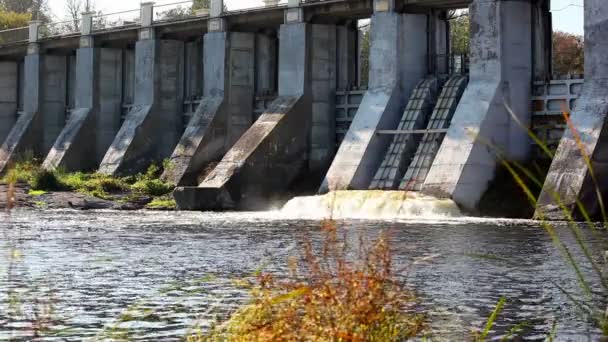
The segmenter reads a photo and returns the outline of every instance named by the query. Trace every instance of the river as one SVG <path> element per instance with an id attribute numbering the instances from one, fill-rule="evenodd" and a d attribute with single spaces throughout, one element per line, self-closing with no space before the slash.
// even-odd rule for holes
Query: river
<path id="1" fill-rule="evenodd" d="M 96 212 L 15 210 L 10 216 L 0 213 L 0 340 L 30 340 L 36 331 L 33 321 L 45 321 L 42 340 L 130 339 L 135 340 L 178 340 L 199 326 L 204 329 L 218 316 L 231 311 L 247 300 L 247 292 L 235 284 L 235 279 L 247 277 L 261 268 L 278 273 L 284 271 L 287 258 L 299 250 L 299 243 L 305 234 L 317 242 L 321 237 L 318 221 L 291 220 L 277 213 Z M 558 340 L 596 340 L 598 332 L 555 283 L 579 299 L 581 291 L 575 274 L 542 227 L 535 222 L 448 217 L 394 221 L 341 221 L 340 226 L 349 238 L 376 237 L 383 229 L 388 234 L 394 251 L 395 267 L 419 297 L 420 307 L 426 311 L 433 328 L 433 336 L 439 340 L 468 340 L 472 328 L 482 328 L 501 295 L 508 300 L 492 333 L 494 337 L 502 336 L 517 324 L 527 324 L 524 335 L 529 340 L 544 340 L 556 322 Z M 604 250 L 601 243 L 606 234 L 585 229 L 582 234 L 593 255 L 604 268 Z M 556 225 L 557 233 L 579 261 L 584 259 L 566 225 Z M 582 271 L 589 280 L 599 306 L 607 306 L 601 299 L 602 290 L 587 263 L 581 262 Z"/>

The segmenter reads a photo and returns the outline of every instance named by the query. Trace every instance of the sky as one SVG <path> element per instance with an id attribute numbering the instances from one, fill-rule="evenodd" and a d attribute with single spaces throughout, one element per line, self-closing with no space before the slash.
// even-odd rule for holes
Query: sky
<path id="1" fill-rule="evenodd" d="M 558 30 L 583 35 L 583 0 L 551 0 L 551 5 L 553 17 L 554 30 Z M 97 9 L 105 13 L 109 13 L 140 8 L 139 7 L 140 0 L 92 0 L 95 4 Z M 262 0 L 225 0 L 229 9 L 235 9 L 249 7 L 257 7 L 262 5 Z M 49 0 L 52 12 L 59 18 L 65 18 L 65 0 Z M 182 0 L 157 0 L 155 6 L 179 2 Z"/>

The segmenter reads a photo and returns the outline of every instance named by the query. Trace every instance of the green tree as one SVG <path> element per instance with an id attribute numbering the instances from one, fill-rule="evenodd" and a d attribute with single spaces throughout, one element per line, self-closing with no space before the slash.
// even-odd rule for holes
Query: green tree
<path id="1" fill-rule="evenodd" d="M 470 26 L 469 17 L 467 11 L 459 14 L 455 14 L 449 22 L 450 26 L 450 32 L 452 48 L 452 53 L 458 55 L 464 55 L 469 54 L 470 44 Z"/>
<path id="2" fill-rule="evenodd" d="M 47 0 L 0 0 L 0 8 L 5 11 L 9 12 L 22 13 L 29 13 L 31 16 L 31 18 L 48 21 L 50 17 L 49 14 L 49 10 L 47 4 Z"/>
<path id="3" fill-rule="evenodd" d="M 0 30 L 5 30 L 15 28 L 23 27 L 27 26 L 31 19 L 31 14 L 27 13 L 19 13 L 0 10 Z"/>
<path id="4" fill-rule="evenodd" d="M 194 0 L 193 3 L 192 9 L 194 10 L 201 9 L 209 9 L 210 7 L 210 0 Z"/>

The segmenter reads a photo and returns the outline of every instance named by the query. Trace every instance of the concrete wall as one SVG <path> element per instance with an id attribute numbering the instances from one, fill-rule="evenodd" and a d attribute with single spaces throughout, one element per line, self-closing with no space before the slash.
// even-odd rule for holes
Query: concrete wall
<path id="1" fill-rule="evenodd" d="M 146 39 L 138 41 L 136 45 L 135 58 L 135 95 L 133 109 L 128 114 L 122 126 L 102 161 L 99 171 L 108 174 L 122 174 L 139 172 L 144 170 L 153 162 L 159 162 L 170 156 L 177 143 L 182 131 L 181 119 L 183 100 L 183 77 L 184 43 L 179 41 Z"/>
<path id="2" fill-rule="evenodd" d="M 427 16 L 423 15 L 383 12 L 373 14 L 371 26 L 370 79 L 369 89 L 363 99 L 356 116 L 333 162 L 321 187 L 320 192 L 355 189 L 367 189 L 381 161 L 390 141 L 388 137 L 376 135 L 377 130 L 393 129 L 397 126 L 406 102 L 415 86 L 425 75 L 427 71 Z"/>
<path id="3" fill-rule="evenodd" d="M 100 163 L 115 137 L 121 126 L 121 111 L 123 84 L 123 51 L 118 49 L 108 49 L 104 48 L 100 49 L 99 64 L 99 77 L 96 83 L 99 94 L 97 100 L 98 111 L 96 117 L 96 156 L 97 166 Z"/>
<path id="4" fill-rule="evenodd" d="M 4 142 L 14 125 L 17 119 L 18 101 L 19 91 L 18 93 L 19 81 L 19 67 L 17 62 L 0 62 L 0 141 Z"/>
<path id="5" fill-rule="evenodd" d="M 321 174 L 321 178 L 329 167 L 334 157 L 336 148 L 335 137 L 335 112 L 334 108 L 337 79 L 337 30 L 335 25 L 312 25 L 311 57 L 312 123 L 310 140 L 309 171 L 313 174 Z M 342 70 L 347 71 L 348 67 Z"/>
<path id="6" fill-rule="evenodd" d="M 528 2 L 475 0 L 470 7 L 471 23 L 471 41 L 470 82 L 454 115 L 451 126 L 434 162 L 423 188 L 423 192 L 436 196 L 453 198 L 460 206 L 471 210 L 475 209 L 479 200 L 485 192 L 489 183 L 493 178 L 499 150 L 503 152 L 503 157 L 512 160 L 524 160 L 527 156 L 530 146 L 525 127 L 530 121 L 530 111 L 532 72 L 532 41 L 531 8 Z M 523 128 L 513 120 L 505 107 L 510 107 L 522 123 Z"/>
<path id="7" fill-rule="evenodd" d="M 256 95 L 262 95 L 275 94 L 277 90 L 277 52 L 278 42 L 276 37 L 266 34 L 256 34 Z"/>
<path id="8" fill-rule="evenodd" d="M 204 72 L 203 63 L 203 42 L 198 40 L 196 41 L 185 43 L 185 64 L 184 62 L 185 78 L 184 99 L 193 99 L 201 97 L 203 93 L 203 79 Z"/>
<path id="9" fill-rule="evenodd" d="M 256 40 L 254 34 L 240 33 L 231 33 L 229 62 L 230 64 L 228 84 L 229 84 L 228 105 L 229 117 L 227 145 L 231 146 L 250 128 L 253 123 L 253 100 L 255 89 L 255 44 Z"/>
<path id="10" fill-rule="evenodd" d="M 601 216 L 596 189 L 605 194 L 608 189 L 608 180 L 605 176 L 608 172 L 608 159 L 605 154 L 608 149 L 608 133 L 606 127 L 606 116 L 608 112 L 608 65 L 605 58 L 608 53 L 608 2 L 601 0 L 586 0 L 585 8 L 585 81 L 581 95 L 571 116 L 571 123 L 578 135 L 578 139 L 571 130 L 567 129 L 558 148 L 538 202 L 536 217 L 541 218 L 564 219 L 568 217 L 558 205 L 556 198 L 559 198 L 563 205 L 570 210 L 575 210 L 578 199 L 591 215 Z M 590 158 L 592 170 L 589 169 L 584 157 Z"/>
<path id="11" fill-rule="evenodd" d="M 336 26 L 337 34 L 337 62 L 336 67 L 337 89 L 348 89 L 354 86 L 357 86 L 357 63 L 358 55 L 357 46 L 358 32 L 356 26 L 350 25 L 341 25 Z"/>
<path id="12" fill-rule="evenodd" d="M 41 68 L 41 77 L 43 81 L 41 85 L 41 106 L 40 111 L 43 115 L 43 141 L 42 150 L 44 154 L 51 149 L 64 126 L 66 121 L 67 96 L 67 57 L 63 56 L 46 55 Z"/>

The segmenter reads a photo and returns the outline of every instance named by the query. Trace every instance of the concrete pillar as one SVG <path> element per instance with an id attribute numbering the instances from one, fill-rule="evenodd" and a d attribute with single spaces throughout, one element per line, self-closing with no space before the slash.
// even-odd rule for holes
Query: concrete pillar
<path id="1" fill-rule="evenodd" d="M 389 137 L 375 134 L 378 130 L 393 129 L 397 126 L 406 102 L 415 86 L 427 74 L 427 16 L 416 14 L 399 14 L 391 11 L 393 4 L 382 1 L 375 1 L 375 14 L 371 18 L 370 86 L 363 99 L 352 124 L 342 143 L 321 187 L 320 192 L 355 189 L 363 190 L 368 188 L 373 177 L 381 162 L 390 141 Z"/>
<path id="2" fill-rule="evenodd" d="M 170 156 L 178 141 L 182 131 L 183 79 L 184 43 L 180 41 L 156 39 L 153 28 L 142 28 L 140 32 L 140 40 L 136 43 L 135 54 L 135 95 L 133 108 L 128 114 L 118 133 L 104 157 L 99 168 L 99 172 L 112 175 L 134 173 L 145 170 L 153 162 L 160 162 Z"/>
<path id="3" fill-rule="evenodd" d="M 122 81 L 122 50 L 90 47 L 89 42 L 85 42 L 77 52 L 76 60 L 74 106 L 69 119 L 44 162 L 43 167 L 50 170 L 60 168 L 67 171 L 94 170 L 98 167 L 105 153 L 112 142 L 120 126 L 120 120 Z"/>
<path id="4" fill-rule="evenodd" d="M 12 62 L 6 61 L 4 62 L 0 62 L 0 141 L 4 142 L 4 141 L 9 134 L 17 119 L 19 89 L 19 66 L 17 62 Z"/>
<path id="5" fill-rule="evenodd" d="M 207 33 L 204 38 L 203 62 L 204 66 L 204 96 L 199 106 L 193 115 L 179 143 L 171 156 L 171 165 L 163 175 L 163 179 L 178 185 L 198 185 L 198 177 L 210 163 L 219 161 L 230 148 L 253 123 L 253 104 L 255 81 L 254 71 L 255 59 L 255 36 L 251 33 L 232 33 L 219 31 Z"/>
<path id="6" fill-rule="evenodd" d="M 530 145 L 526 130 L 518 125 L 511 117 L 504 106 L 509 106 L 525 127 L 530 121 L 531 84 L 533 75 L 532 66 L 532 34 L 531 5 L 527 2 L 490 0 L 475 0 L 470 7 L 471 24 L 471 51 L 470 82 L 454 115 L 451 126 L 431 168 L 423 188 L 423 192 L 440 197 L 450 197 L 465 209 L 475 209 L 479 201 L 493 178 L 496 164 L 496 147 L 487 146 L 490 141 L 504 152 L 504 158 L 515 160 L 523 160 L 527 157 Z"/>
<path id="7" fill-rule="evenodd" d="M 6 167 L 20 157 L 25 152 L 31 153 L 37 157 L 45 156 L 54 144 L 65 123 L 65 114 L 67 94 L 67 60 L 65 56 L 46 55 L 41 53 L 39 44 L 33 43 L 28 48 L 28 54 L 25 58 L 24 69 L 24 105 L 23 112 L 11 130 L 0 150 L 0 173 L 4 172 Z"/>
<path id="8" fill-rule="evenodd" d="M 563 219 L 567 217 L 558 205 L 556 198 L 568 209 L 574 211 L 579 200 L 591 215 L 599 216 L 600 210 L 596 189 L 605 195 L 608 188 L 608 160 L 605 155 L 608 150 L 606 122 L 608 110 L 608 65 L 605 58 L 608 53 L 608 2 L 601 0 L 585 0 L 585 83 L 580 97 L 577 102 L 576 108 L 571 115 L 571 123 L 577 134 L 567 129 L 558 148 L 538 202 L 536 217 L 540 218 Z M 592 170 L 589 169 L 584 156 L 590 158 Z"/>
<path id="9" fill-rule="evenodd" d="M 44 162 L 43 167 L 49 170 L 60 168 L 67 171 L 89 171 L 97 168 L 118 130 L 120 119 L 122 83 L 122 51 L 116 49 L 96 48 L 91 34 L 93 13 L 84 13 L 82 20 L 82 35 L 80 39 L 80 47 L 77 51 L 75 58 L 75 65 L 69 71 L 69 106 L 71 113 L 68 121 L 55 142 Z"/>
<path id="10" fill-rule="evenodd" d="M 334 158 L 336 146 L 335 119 L 335 98 L 337 70 L 337 30 L 335 25 L 312 25 L 311 56 L 312 122 L 310 143 L 309 170 L 313 175 L 318 174 L 322 178 Z"/>
<path id="11" fill-rule="evenodd" d="M 224 209 L 237 207 L 250 209 L 266 207 L 272 195 L 285 190 L 302 169 L 306 167 L 311 120 L 310 79 L 310 48 L 311 26 L 297 21 L 281 26 L 279 49 L 279 96 L 253 125 L 230 150 L 199 186 L 179 188 L 175 191 L 174 196 L 180 209 L 195 210 Z"/>

